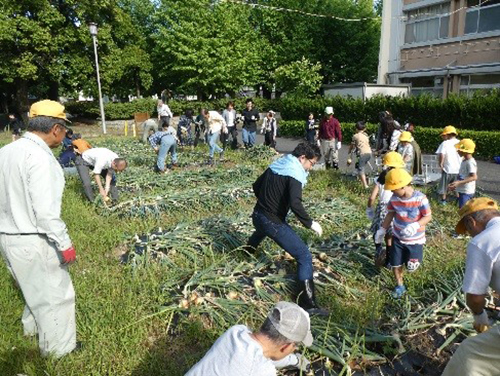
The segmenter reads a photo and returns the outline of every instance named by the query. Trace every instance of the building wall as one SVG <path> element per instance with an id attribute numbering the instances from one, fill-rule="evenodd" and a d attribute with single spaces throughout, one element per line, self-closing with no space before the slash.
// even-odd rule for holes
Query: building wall
<path id="1" fill-rule="evenodd" d="M 464 82 L 475 82 L 480 81 L 481 85 L 467 85 L 467 93 L 469 88 L 480 89 L 499 87 L 498 78 L 500 74 L 500 29 L 485 33 L 471 34 L 465 34 L 467 7 L 467 0 L 385 0 L 382 21 L 382 32 L 378 84 L 392 84 L 409 83 L 421 86 L 416 88 L 415 93 L 426 91 L 445 97 L 450 93 L 464 92 Z M 436 6 L 440 4 L 449 5 L 449 12 L 444 13 L 449 19 L 447 36 L 440 35 L 441 39 L 424 42 L 405 43 L 405 34 L 408 21 L 407 12 L 413 12 L 412 17 L 417 9 L 425 14 L 428 6 Z M 413 30 L 409 40 L 416 40 L 413 36 L 417 32 Z"/>

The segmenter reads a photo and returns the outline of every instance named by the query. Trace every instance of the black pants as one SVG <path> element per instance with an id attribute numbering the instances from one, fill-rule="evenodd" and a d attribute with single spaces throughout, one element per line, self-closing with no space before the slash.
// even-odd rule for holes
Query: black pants
<path id="1" fill-rule="evenodd" d="M 75 160 L 75 165 L 83 185 L 85 195 L 90 202 L 94 202 L 94 196 L 91 183 L 90 172 L 95 167 L 86 163 L 80 155 L 78 155 Z M 110 188 L 110 193 L 112 201 L 118 201 L 119 195 L 118 190 L 116 186 L 116 177 L 113 171 L 113 177 L 111 181 Z M 107 168 L 106 170 L 101 170 L 101 177 L 105 179 L 108 172 Z"/>
<path id="2" fill-rule="evenodd" d="M 275 148 L 276 146 L 276 142 L 273 136 L 272 132 L 266 132 L 264 136 L 265 140 L 264 139 L 264 143 L 266 146 L 270 146 L 271 148 Z"/>
<path id="3" fill-rule="evenodd" d="M 158 128 L 161 130 L 163 126 L 163 124 L 167 124 L 165 125 L 168 126 L 170 125 L 170 117 L 168 116 L 161 116 L 159 121 Z"/>
<path id="4" fill-rule="evenodd" d="M 224 134 L 223 132 L 221 135 L 224 151 L 226 148 L 227 143 L 229 140 L 229 136 L 231 136 L 231 147 L 233 150 L 237 149 L 238 145 L 237 136 L 238 132 L 235 126 L 231 127 L 228 127 L 228 133 Z"/>

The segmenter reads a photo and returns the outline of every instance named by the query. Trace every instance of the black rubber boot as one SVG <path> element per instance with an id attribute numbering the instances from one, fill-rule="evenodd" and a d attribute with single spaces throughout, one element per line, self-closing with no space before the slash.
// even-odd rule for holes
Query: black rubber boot
<path id="1" fill-rule="evenodd" d="M 338 163 L 334 163 L 333 165 L 333 169 L 338 170 L 339 168 Z"/>
<path id="2" fill-rule="evenodd" d="M 311 315 L 329 316 L 329 312 L 326 310 L 319 307 L 316 302 L 315 295 L 315 288 L 313 280 L 306 280 L 302 281 L 298 281 L 300 290 L 299 295 L 299 305 Z"/>

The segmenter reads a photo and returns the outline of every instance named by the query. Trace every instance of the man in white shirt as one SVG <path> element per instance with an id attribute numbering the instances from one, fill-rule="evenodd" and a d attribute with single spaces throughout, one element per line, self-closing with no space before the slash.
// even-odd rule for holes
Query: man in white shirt
<path id="1" fill-rule="evenodd" d="M 81 157 L 76 157 L 75 164 L 83 185 L 85 194 L 88 200 L 94 202 L 94 195 L 92 189 L 91 180 L 88 173 L 92 172 L 100 194 L 104 201 L 109 201 L 108 194 L 111 194 L 111 198 L 114 202 L 118 201 L 118 191 L 116 187 L 116 179 L 115 172 L 119 172 L 124 171 L 128 164 L 125 159 L 119 158 L 117 154 L 106 148 L 91 148 L 82 153 Z M 103 187 L 101 177 L 105 178 L 105 184 Z"/>
<path id="2" fill-rule="evenodd" d="M 34 103 L 30 108 L 28 130 L 22 138 L 0 149 L 0 252 L 6 263 L 8 268 L 21 290 L 26 303 L 22 319 L 25 337 L 38 335 L 39 346 L 42 356 L 52 355 L 60 357 L 74 350 L 76 345 L 75 294 L 67 266 L 76 260 L 76 253 L 71 241 L 65 224 L 60 217 L 63 191 L 65 183 L 63 171 L 51 150 L 58 147 L 65 136 L 67 119 L 62 105 L 49 99 Z"/>
<path id="3" fill-rule="evenodd" d="M 213 159 L 215 152 L 220 153 L 220 160 L 223 160 L 224 156 L 224 150 L 218 146 L 217 141 L 219 140 L 221 132 L 225 135 L 228 133 L 226 121 L 224 119 L 217 111 L 205 111 L 204 116 L 207 126 L 209 150 L 209 165 L 213 164 Z"/>
<path id="4" fill-rule="evenodd" d="M 230 134 L 232 138 L 231 143 L 231 147 L 233 150 L 238 148 L 237 133 L 236 125 L 237 123 L 236 111 L 234 109 L 234 104 L 231 100 L 227 105 L 226 109 L 223 111 L 222 116 L 227 124 L 228 133 L 223 135 L 223 148 L 226 149 L 226 144 Z"/>
<path id="5" fill-rule="evenodd" d="M 201 360 L 185 375 L 188 376 L 276 376 L 276 368 L 296 368 L 306 372 L 310 369 L 310 363 L 301 354 L 293 352 L 300 343 L 310 347 L 314 341 L 310 329 L 310 321 L 308 313 L 294 303 L 286 302 L 279 302 L 274 306 L 258 332 L 253 332 L 247 327 L 243 325 L 237 325 L 230 328 L 219 338 Z"/>
<path id="6" fill-rule="evenodd" d="M 472 375 L 493 376 L 500 375 L 500 329 L 488 315 L 486 301 L 490 287 L 497 295 L 500 291 L 500 214 L 497 203 L 488 197 L 482 197 L 469 200 L 459 211 L 460 219 L 456 227 L 456 231 L 459 235 L 467 232 L 473 237 L 468 246 L 463 286 L 462 288 L 466 295 L 466 303 L 474 316 L 474 327 L 479 334 L 464 340 L 449 362 L 442 376 L 468 376 Z M 491 310 L 490 313 L 498 318 L 498 310 Z"/>
<path id="7" fill-rule="evenodd" d="M 158 114 L 158 123 L 159 121 L 158 127 L 163 129 L 163 125 L 166 124 L 168 128 L 170 124 L 170 120 L 173 116 L 173 115 L 168 105 L 163 102 L 162 100 L 158 100 L 157 110 Z"/>
<path id="8" fill-rule="evenodd" d="M 443 141 L 435 152 L 439 158 L 439 165 L 442 171 L 442 176 L 438 188 L 438 192 L 441 196 L 440 204 L 445 205 L 446 203 L 448 186 L 452 183 L 457 180 L 461 162 L 461 158 L 459 155 L 455 146 L 460 141 L 455 137 L 459 134 L 454 126 L 449 125 L 445 127 L 441 134 Z"/>

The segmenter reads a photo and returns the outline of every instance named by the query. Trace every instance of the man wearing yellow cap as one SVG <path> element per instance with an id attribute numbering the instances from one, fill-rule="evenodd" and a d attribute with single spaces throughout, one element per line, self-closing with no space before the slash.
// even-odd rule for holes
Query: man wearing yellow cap
<path id="1" fill-rule="evenodd" d="M 42 356 L 53 355 L 59 358 L 76 348 L 75 294 L 67 266 L 76 260 L 76 254 L 65 224 L 60 217 L 62 198 L 65 182 L 63 172 L 51 150 L 59 146 L 66 134 L 66 117 L 62 104 L 48 100 L 43 100 L 33 104 L 30 108 L 28 130 L 22 138 L 0 149 L 0 198 L 0 252 L 5 260 L 8 268 L 21 290 L 26 303 L 22 319 L 25 337 L 38 335 L 39 346 Z"/>
<path id="2" fill-rule="evenodd" d="M 463 159 L 460 166 L 458 180 L 452 183 L 448 187 L 449 190 L 454 190 L 459 194 L 458 201 L 459 208 L 463 207 L 467 201 L 474 197 L 476 188 L 477 172 L 477 164 L 472 155 L 475 150 L 475 143 L 470 139 L 462 139 L 459 143 L 455 145 L 459 154 Z"/>
<path id="3" fill-rule="evenodd" d="M 447 192 L 449 184 L 453 183 L 457 179 L 459 172 L 461 161 L 460 157 L 455 146 L 460 141 L 455 137 L 459 134 L 454 126 L 449 125 L 444 128 L 441 134 L 443 141 L 436 151 L 439 159 L 439 165 L 442 171 L 442 175 L 438 187 L 438 192 L 441 196 L 440 204 L 444 205 L 446 204 Z"/>
<path id="4" fill-rule="evenodd" d="M 489 296 L 489 288 L 496 292 L 500 292 L 500 214 L 497 203 L 491 199 L 483 197 L 469 200 L 459 211 L 460 219 L 455 230 L 459 234 L 469 233 L 474 238 L 468 243 L 464 280 L 462 288 L 466 295 L 466 302 L 474 317 L 474 328 L 481 334 L 467 339 L 460 345 L 445 369 L 443 376 L 500 375 L 500 327 L 493 324 L 493 320 L 488 316 L 485 298 Z"/>

